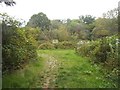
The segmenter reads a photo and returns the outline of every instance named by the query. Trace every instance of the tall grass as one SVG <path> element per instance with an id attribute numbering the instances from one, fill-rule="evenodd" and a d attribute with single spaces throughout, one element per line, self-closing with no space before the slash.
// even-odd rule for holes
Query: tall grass
<path id="1" fill-rule="evenodd" d="M 44 61 L 43 60 L 40 56 L 39 59 L 40 60 L 30 62 L 24 69 L 18 70 L 12 73 L 7 74 L 3 75 L 3 80 L 2 78 L 3 83 L 2 81 L 2 87 L 5 88 L 27 88 L 31 87 L 31 85 L 35 82 L 38 77 L 38 76 L 40 73 L 42 69 Z"/>

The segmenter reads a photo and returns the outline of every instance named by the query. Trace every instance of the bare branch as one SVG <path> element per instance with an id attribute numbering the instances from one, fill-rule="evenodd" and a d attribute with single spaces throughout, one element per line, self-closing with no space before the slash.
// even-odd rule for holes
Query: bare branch
<path id="1" fill-rule="evenodd" d="M 7 6 L 13 6 L 17 3 L 15 1 L 11 0 L 0 0 L 0 3 L 4 2 Z"/>

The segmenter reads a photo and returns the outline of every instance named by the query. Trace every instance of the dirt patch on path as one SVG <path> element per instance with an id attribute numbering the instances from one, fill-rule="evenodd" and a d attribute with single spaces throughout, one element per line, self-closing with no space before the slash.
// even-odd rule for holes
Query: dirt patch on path
<path id="1" fill-rule="evenodd" d="M 41 82 L 42 88 L 53 88 L 57 87 L 55 82 L 58 72 L 58 68 L 60 65 L 57 59 L 54 57 L 50 55 L 46 54 L 42 54 L 41 57 L 43 57 L 46 61 L 45 60 L 44 70 L 42 72 L 42 77 Z"/>

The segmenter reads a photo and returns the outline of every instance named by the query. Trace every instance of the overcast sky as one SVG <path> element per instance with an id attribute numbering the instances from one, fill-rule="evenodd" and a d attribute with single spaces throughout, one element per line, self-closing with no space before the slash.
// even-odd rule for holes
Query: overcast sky
<path id="1" fill-rule="evenodd" d="M 25 20 L 28 21 L 30 17 L 34 14 L 36 14 L 40 12 L 41 12 L 45 13 L 48 17 L 50 19 L 68 19 L 66 18 L 74 19 L 78 18 L 81 15 L 88 15 L 88 14 L 92 15 L 96 17 L 98 17 L 102 16 L 103 13 L 115 8 L 119 6 L 118 5 L 119 0 L 13 0 L 16 1 L 16 5 L 12 7 L 7 6 L 3 4 L 0 5 L 0 12 L 5 12 L 9 14 L 7 15 L 15 16 L 16 18 L 20 18 Z"/>

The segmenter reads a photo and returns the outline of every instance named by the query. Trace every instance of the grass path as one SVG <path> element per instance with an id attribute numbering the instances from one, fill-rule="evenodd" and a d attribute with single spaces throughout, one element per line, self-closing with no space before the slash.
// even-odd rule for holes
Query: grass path
<path id="1" fill-rule="evenodd" d="M 106 78 L 105 77 L 104 73 L 101 69 L 101 67 L 95 64 L 92 64 L 88 58 L 83 57 L 76 55 L 74 50 L 38 50 L 39 61 L 34 63 L 31 63 L 26 67 L 22 70 L 16 72 L 9 75 L 5 75 L 3 78 L 3 87 L 13 87 L 32 88 L 112 88 L 116 87 L 114 83 Z"/>
<path id="2" fill-rule="evenodd" d="M 89 60 L 88 58 L 77 56 L 73 50 L 42 50 L 38 51 L 41 55 L 42 58 L 44 58 L 45 62 L 44 68 L 41 75 L 42 79 L 37 81 L 42 83 L 41 86 L 43 88 L 56 88 L 54 87 L 63 88 L 104 88 L 102 87 L 106 88 L 115 87 L 115 86 L 112 82 L 107 80 L 104 76 L 104 74 L 101 69 L 101 67 L 97 65 L 93 65 Z M 40 83 L 36 84 L 39 85 L 39 84 Z M 35 87 L 37 87 L 36 85 Z"/>
<path id="3" fill-rule="evenodd" d="M 48 88 L 52 88 L 56 87 L 55 84 L 56 77 L 58 73 L 58 68 L 60 64 L 58 63 L 57 58 L 56 60 L 53 56 L 46 54 L 42 54 L 40 55 L 43 59 L 44 57 L 45 62 L 44 67 L 40 75 L 41 79 L 39 80 L 37 80 L 36 84 L 38 85 L 33 87 L 36 87 Z"/>
<path id="4" fill-rule="evenodd" d="M 54 57 L 47 55 L 45 55 L 43 56 L 47 58 L 45 59 L 49 59 L 46 61 L 45 68 L 44 73 L 45 71 L 43 78 L 44 76 L 43 83 L 44 81 L 43 86 L 42 88 L 46 88 L 51 87 L 51 83 L 53 83 L 54 83 L 55 79 L 57 73 L 53 73 L 56 72 L 57 72 L 57 61 Z M 53 85 L 52 87 L 54 87 Z M 52 81 L 53 81 L 54 82 L 52 82 Z"/>

